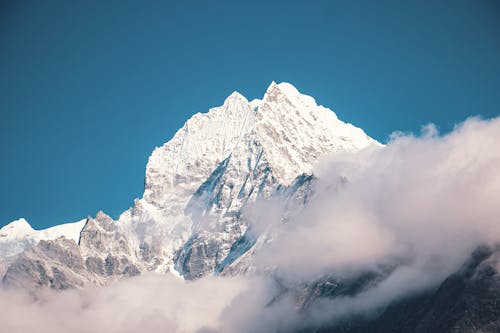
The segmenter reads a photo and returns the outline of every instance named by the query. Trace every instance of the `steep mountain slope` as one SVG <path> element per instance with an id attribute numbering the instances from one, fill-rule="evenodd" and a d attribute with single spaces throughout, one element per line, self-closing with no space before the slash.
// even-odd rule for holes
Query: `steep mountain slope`
<path id="1" fill-rule="evenodd" d="M 471 256 L 461 269 L 448 277 L 437 289 L 421 294 L 408 296 L 391 304 L 378 316 L 370 321 L 363 318 L 346 318 L 342 323 L 338 323 L 333 327 L 319 329 L 315 328 L 311 330 L 315 332 L 344 333 L 378 332 L 389 333 L 433 332 L 440 333 L 465 332 L 500 332 L 500 276 L 499 272 L 500 260 L 500 248 L 493 249 L 486 247 L 479 247 Z"/>
<path id="2" fill-rule="evenodd" d="M 287 83 L 278 84 L 272 83 L 261 101 L 253 101 L 251 105 L 241 94 L 234 93 L 226 99 L 222 107 L 212 109 L 206 114 L 194 115 L 169 142 L 154 151 L 148 162 L 144 196 L 136 205 L 141 213 L 133 216 L 127 212 L 120 217 L 120 224 L 126 225 L 133 235 L 139 235 L 138 248 L 148 248 L 148 257 L 153 252 L 154 262 L 150 262 L 150 268 L 161 270 L 174 267 L 187 278 L 195 278 L 220 269 L 234 243 L 244 235 L 248 224 L 239 216 L 246 204 L 261 196 L 268 197 L 280 186 L 289 187 L 299 175 L 311 172 L 313 163 L 320 157 L 336 151 L 355 151 L 377 143 L 361 130 L 338 120 L 333 112 L 318 105 L 311 97 L 303 95 Z"/>
<path id="3" fill-rule="evenodd" d="M 197 113 L 164 145 L 154 150 L 147 163 L 144 196 L 114 221 L 103 213 L 67 228 L 57 227 L 65 232 L 42 231 L 34 233 L 25 221 L 15 228 L 1 228 L 5 238 L 0 240 L 0 246 L 10 251 L 3 251 L 2 256 L 11 258 L 24 249 L 31 254 L 18 257 L 25 261 L 36 256 L 37 241 L 55 239 L 61 235 L 76 241 L 84 263 L 86 280 L 100 284 L 112 279 L 152 270 L 158 272 L 175 271 L 189 280 L 215 273 L 233 274 L 247 270 L 250 264 L 249 259 L 258 238 L 247 233 L 248 224 L 242 213 L 246 206 L 261 197 L 266 198 L 279 193 L 298 198 L 304 197 L 304 193 L 310 190 L 312 167 L 322 156 L 344 151 L 355 152 L 369 146 L 381 146 L 360 129 L 339 120 L 331 110 L 318 105 L 312 97 L 301 94 L 289 83 L 273 83 L 268 88 L 262 100 L 249 101 L 237 92 L 230 95 L 220 107 L 210 109 L 208 113 Z M 12 280 L 15 270 L 10 269 L 8 280 Z M 40 279 L 39 275 L 33 275 L 33 279 Z"/>

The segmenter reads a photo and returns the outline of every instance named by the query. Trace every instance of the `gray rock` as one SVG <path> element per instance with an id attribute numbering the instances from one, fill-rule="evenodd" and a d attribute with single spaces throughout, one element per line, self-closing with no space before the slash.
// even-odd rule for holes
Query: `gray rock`
<path id="1" fill-rule="evenodd" d="M 28 290 L 34 290 L 45 287 L 56 289 L 65 289 L 78 287 L 82 287 L 89 282 L 87 274 L 85 269 L 84 262 L 77 245 L 73 240 L 69 240 L 62 237 L 55 240 L 45 241 L 41 241 L 36 245 L 26 250 L 15 259 L 8 267 L 2 279 L 2 283 L 5 287 L 16 288 L 22 288 Z"/>

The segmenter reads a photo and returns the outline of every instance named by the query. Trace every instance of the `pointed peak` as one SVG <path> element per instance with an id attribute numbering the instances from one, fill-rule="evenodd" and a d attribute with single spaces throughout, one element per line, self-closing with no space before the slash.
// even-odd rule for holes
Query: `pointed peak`
<path id="1" fill-rule="evenodd" d="M 35 232 L 35 231 L 31 226 L 23 217 L 19 219 L 11 222 L 0 229 L 0 237 L 21 237 L 28 234 Z"/>
<path id="2" fill-rule="evenodd" d="M 189 126 L 194 118 L 198 119 L 195 121 L 199 121 L 198 117 L 203 117 L 208 116 L 221 112 L 226 115 L 232 115 L 237 118 L 242 117 L 246 112 L 250 112 L 250 104 L 246 97 L 236 91 L 234 91 L 225 99 L 223 105 L 216 107 L 210 109 L 208 113 L 201 113 L 196 115 L 188 120 Z"/>
<path id="3" fill-rule="evenodd" d="M 232 113 L 236 111 L 238 113 L 240 111 L 250 107 L 249 101 L 247 100 L 245 96 L 236 91 L 234 91 L 225 99 L 223 104 L 221 108 Z"/>
<path id="4" fill-rule="evenodd" d="M 298 96 L 302 94 L 291 84 L 287 82 L 276 83 L 275 81 L 272 81 L 268 88 L 267 87 L 266 93 L 278 90 L 285 94 L 285 95 L 292 96 Z"/>
<path id="5" fill-rule="evenodd" d="M 101 228 L 107 231 L 110 231 L 117 227 L 116 226 L 113 219 L 102 211 L 101 209 L 97 214 L 95 218 L 93 218 L 89 216 L 87 219 L 82 231 L 83 232 L 87 230 L 97 228 Z"/>
<path id="6" fill-rule="evenodd" d="M 291 84 L 287 82 L 275 83 L 277 82 L 273 81 L 272 82 L 267 89 L 263 99 L 264 102 L 279 102 L 284 98 L 293 104 L 303 107 L 310 108 L 316 107 L 318 106 L 314 98 L 308 95 L 302 93 L 296 88 Z"/>
<path id="7" fill-rule="evenodd" d="M 27 220 L 23 218 L 19 218 L 19 219 L 13 221 L 8 224 L 1 229 L 9 227 L 9 229 L 18 228 L 27 228 L 32 229 L 31 225 L 27 222 Z"/>
<path id="8" fill-rule="evenodd" d="M 244 96 L 240 93 L 236 91 L 233 91 L 225 100 L 224 104 L 226 104 L 226 102 L 235 101 L 233 100 L 243 101 L 248 103 L 248 101 L 245 96 Z"/>
<path id="9" fill-rule="evenodd" d="M 95 220 L 102 221 L 112 221 L 112 218 L 101 210 L 96 214 Z"/>

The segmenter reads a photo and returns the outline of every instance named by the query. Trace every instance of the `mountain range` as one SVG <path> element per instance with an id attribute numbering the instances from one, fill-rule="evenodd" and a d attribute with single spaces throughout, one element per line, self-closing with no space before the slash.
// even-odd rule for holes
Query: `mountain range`
<path id="1" fill-rule="evenodd" d="M 264 268 L 255 262 L 255 257 L 279 235 L 271 228 L 260 224 L 257 228 L 251 210 L 260 203 L 279 199 L 281 205 L 278 212 L 265 212 L 284 225 L 304 208 L 315 195 L 318 176 L 315 172 L 316 165 L 327 159 L 331 161 L 346 154 L 364 156 L 361 152 L 382 150 L 385 146 L 370 137 L 361 129 L 339 119 L 333 111 L 318 104 L 312 97 L 302 94 L 290 84 L 272 82 L 261 99 L 248 100 L 237 92 L 232 93 L 221 106 L 193 115 L 168 142 L 153 150 L 146 167 L 144 193 L 116 221 L 101 211 L 96 216 L 42 230 L 34 230 L 24 218 L 16 220 L 0 229 L 0 275 L 4 288 L 35 291 L 47 288 L 59 290 L 109 285 L 115 281 L 150 272 L 175 275 L 186 280 L 195 280 L 210 276 L 248 276 L 258 274 L 274 275 L 272 265 Z M 433 288 L 393 302 L 369 318 L 347 318 L 319 327 L 306 327 L 299 330 L 326 332 L 500 332 L 500 303 L 499 248 L 483 246 L 476 249 L 462 267 Z M 353 296 L 365 291 L 386 278 L 394 268 L 389 264 L 380 269 L 366 271 L 346 277 L 327 274 L 305 281 L 283 284 L 283 294 L 292 291 L 297 294 L 296 308 L 306 309 L 319 299 Z M 349 179 L 341 177 L 335 183 L 338 191 Z"/>

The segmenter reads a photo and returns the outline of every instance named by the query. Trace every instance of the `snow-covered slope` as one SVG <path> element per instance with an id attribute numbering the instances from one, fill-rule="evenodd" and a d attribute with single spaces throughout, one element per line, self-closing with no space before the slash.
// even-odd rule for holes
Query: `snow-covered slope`
<path id="1" fill-rule="evenodd" d="M 324 154 L 342 151 L 356 151 L 376 142 L 366 135 L 363 130 L 339 120 L 333 111 L 317 104 L 313 98 L 299 93 L 296 88 L 287 83 L 277 84 L 273 82 L 267 90 L 265 95 L 256 112 L 256 130 L 258 139 L 261 143 L 266 154 L 276 180 L 283 185 L 290 185 L 297 176 L 302 173 L 311 173 L 313 164 Z"/>
<path id="2" fill-rule="evenodd" d="M 34 244 L 41 240 L 49 240 L 58 238 L 62 236 L 68 239 L 78 242 L 80 237 L 80 233 L 85 224 L 86 218 L 77 222 L 63 224 L 41 230 L 34 230 L 31 226 L 23 217 L 6 225 L 0 229 L 0 260 L 3 258 L 14 255 L 20 252 L 28 245 Z"/>
<path id="3" fill-rule="evenodd" d="M 277 84 L 273 82 L 267 90 L 262 100 L 253 100 L 250 104 L 244 96 L 236 92 L 230 95 L 221 107 L 211 109 L 208 113 L 194 115 L 174 136 L 170 141 L 155 150 L 149 159 L 147 167 L 144 197 L 146 201 L 160 208 L 171 206 L 170 195 L 189 194 L 206 179 L 218 164 L 246 144 L 256 141 L 268 157 L 270 166 L 277 181 L 284 185 L 289 185 L 300 173 L 311 172 L 313 163 L 323 154 L 338 151 L 353 151 L 361 149 L 376 142 L 359 129 L 338 119 L 334 112 L 322 106 L 318 106 L 312 97 L 301 94 L 291 85 L 287 83 Z"/>
<path id="4" fill-rule="evenodd" d="M 221 107 L 213 108 L 207 113 L 193 115 L 171 140 L 155 150 L 149 159 L 146 171 L 145 191 L 142 199 L 137 201 L 132 209 L 122 215 L 117 223 L 126 229 L 138 259 L 144 259 L 145 248 L 150 269 L 163 270 L 174 268 L 187 278 L 195 278 L 222 269 L 233 246 L 246 232 L 248 224 L 240 215 L 245 205 L 256 200 L 260 196 L 269 197 L 280 187 L 290 187 L 300 175 L 311 173 L 313 165 L 323 155 L 342 151 L 356 151 L 378 143 L 369 137 L 360 129 L 338 119 L 333 111 L 318 105 L 312 97 L 300 93 L 289 83 L 271 83 L 262 99 L 250 102 L 236 91 L 230 95 Z"/>
<path id="5" fill-rule="evenodd" d="M 60 226 L 43 231 L 35 231 L 21 220 L 2 229 L 11 254 L 42 239 L 54 239 L 62 235 L 77 241 L 87 271 L 93 274 L 91 280 L 101 282 L 109 278 L 151 270 L 162 272 L 174 270 L 188 279 L 229 270 L 243 272 L 257 241 L 256 237 L 247 233 L 248 223 L 242 213 L 246 205 L 260 198 L 267 198 L 278 193 L 286 193 L 291 197 L 305 195 L 312 179 L 313 165 L 324 155 L 342 151 L 354 152 L 378 143 L 369 137 L 359 128 L 339 120 L 333 111 L 317 104 L 312 97 L 302 94 L 290 84 L 273 82 L 267 89 L 262 99 L 248 100 L 237 92 L 232 93 L 220 107 L 212 108 L 206 113 L 195 114 L 168 142 L 154 150 L 147 163 L 144 195 L 115 221 L 100 212 L 95 219 L 90 218 L 69 226 Z"/>

